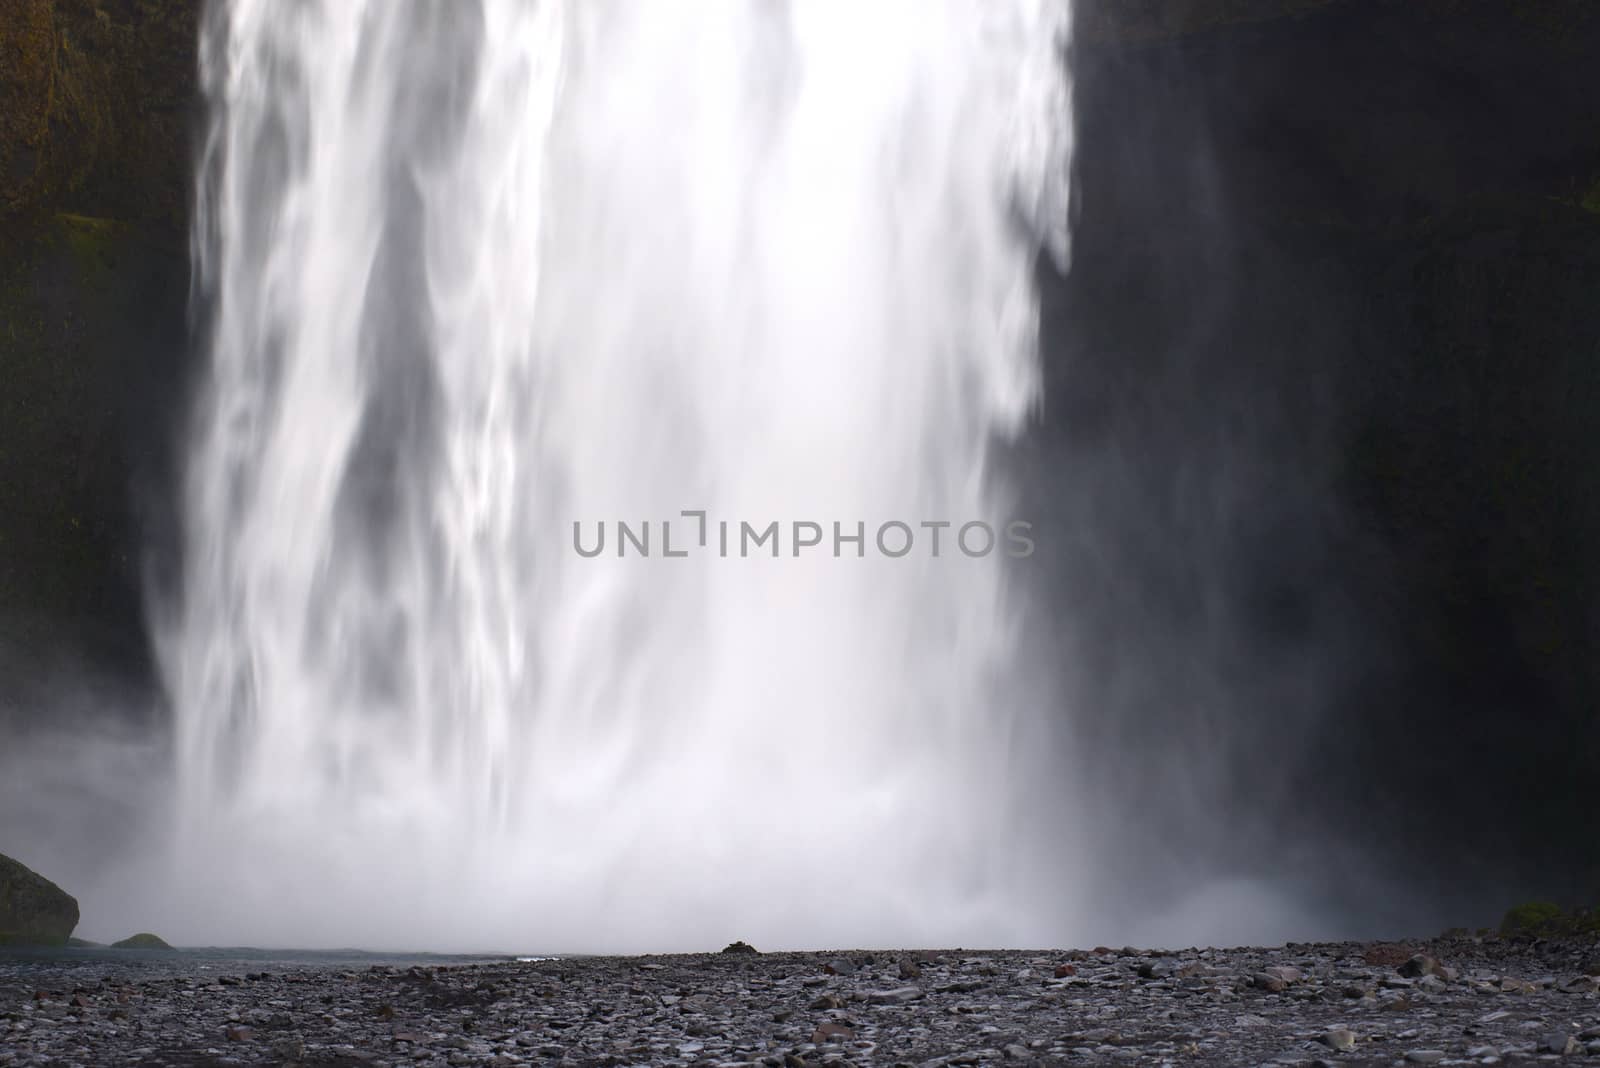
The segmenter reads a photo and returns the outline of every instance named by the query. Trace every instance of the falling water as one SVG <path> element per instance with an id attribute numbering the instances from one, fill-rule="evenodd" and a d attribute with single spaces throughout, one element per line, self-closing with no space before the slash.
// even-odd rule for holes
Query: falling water
<path id="1" fill-rule="evenodd" d="M 203 157 L 196 257 L 209 320 L 210 370 L 191 431 L 183 591 L 165 627 L 164 663 L 178 721 L 183 889 L 174 895 L 173 936 L 198 940 L 571 950 L 703 948 L 737 937 L 772 945 L 1043 941 L 1065 897 L 1045 889 L 1017 810 L 1029 785 L 1014 576 L 1027 562 L 952 551 L 955 526 L 1020 519 L 989 468 L 993 441 L 1018 432 L 1038 399 L 1034 257 L 1065 254 L 1068 157 L 1067 0 L 706 0 L 219 0 L 204 32 L 202 67 L 212 115 Z M 717 553 L 717 522 L 782 525 L 782 555 Z M 916 527 L 916 551 L 888 559 L 873 534 L 891 520 Z M 617 555 L 617 521 L 653 526 L 652 555 Z M 825 542 L 795 557 L 790 532 L 794 521 L 818 522 Z M 590 544 L 603 523 L 611 539 L 594 559 L 574 551 L 573 524 Z M 832 523 L 868 536 L 835 557 Z M 936 559 L 922 520 L 953 522 Z M 688 557 L 662 555 L 665 520 L 676 544 Z"/>

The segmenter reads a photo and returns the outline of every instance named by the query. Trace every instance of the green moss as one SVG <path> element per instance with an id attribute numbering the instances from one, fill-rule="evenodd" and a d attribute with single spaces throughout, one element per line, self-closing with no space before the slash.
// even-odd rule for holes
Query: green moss
<path id="1" fill-rule="evenodd" d="M 1579 203 L 1582 208 L 1591 213 L 1600 214 L 1600 180 L 1597 180 L 1584 195 L 1580 198 Z"/>
<path id="2" fill-rule="evenodd" d="M 49 935 L 31 935 L 26 933 L 6 932 L 0 932 L 0 946 L 49 947 L 61 947 L 67 945 L 67 938 Z"/>
<path id="3" fill-rule="evenodd" d="M 1567 919 L 1565 911 L 1558 905 L 1548 902 L 1537 901 L 1520 904 L 1508 910 L 1503 919 L 1500 927 L 1502 935 L 1530 934 L 1541 935 L 1554 933 Z"/>
<path id="4" fill-rule="evenodd" d="M 128 225 L 114 220 L 63 213 L 54 218 L 77 267 L 84 272 L 92 274 L 112 269 L 117 265 L 117 250 L 128 234 Z"/>
<path id="5" fill-rule="evenodd" d="M 1528 935 L 1547 938 L 1600 937 L 1600 909 L 1580 908 L 1570 912 L 1551 902 L 1535 901 L 1515 906 L 1507 912 L 1502 922 L 1500 932 L 1504 936 Z"/>
<path id="6" fill-rule="evenodd" d="M 168 950 L 173 948 L 158 936 L 147 932 L 143 932 L 112 944 L 112 948 L 127 949 L 145 949 Z"/>
<path id="7" fill-rule="evenodd" d="M 0 10 L 0 190 L 0 215 L 23 214 L 46 218 L 56 211 L 87 209 L 94 214 L 154 222 L 181 230 L 187 206 L 191 107 L 195 98 L 197 20 L 202 0 L 123 0 L 117 5 L 49 0 L 4 0 Z"/>

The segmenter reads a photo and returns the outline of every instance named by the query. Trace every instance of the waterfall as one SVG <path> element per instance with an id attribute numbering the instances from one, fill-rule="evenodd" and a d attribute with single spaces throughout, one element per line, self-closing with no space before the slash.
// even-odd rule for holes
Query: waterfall
<path id="1" fill-rule="evenodd" d="M 201 46 L 208 110 L 194 248 L 209 360 L 189 431 L 182 588 L 160 626 L 161 660 L 177 723 L 177 841 L 185 877 L 167 933 L 194 940 L 558 951 L 851 944 L 1009 943 L 1046 939 L 1068 894 L 1038 887 L 1037 854 L 1062 847 L 1022 832 L 1030 778 L 1017 590 L 1027 563 L 1006 552 L 1006 525 L 1023 519 L 993 469 L 994 443 L 1019 433 L 1039 400 L 1035 263 L 1041 249 L 1065 257 L 1070 136 L 1066 0 L 704 0 L 213 0 Z M 999 534 L 993 552 L 965 552 L 957 533 L 979 522 Z M 746 553 L 738 542 L 772 522 L 777 536 Z"/>

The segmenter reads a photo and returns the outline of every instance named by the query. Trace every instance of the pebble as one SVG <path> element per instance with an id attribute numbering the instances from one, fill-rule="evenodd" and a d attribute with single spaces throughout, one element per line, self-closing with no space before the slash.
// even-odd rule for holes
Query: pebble
<path id="1" fill-rule="evenodd" d="M 506 1066 L 735 1065 L 781 1068 L 845 1068 L 850 1065 L 1168 1064 L 1190 1066 L 1321 1064 L 1426 1064 L 1600 1055 L 1600 995 L 1582 982 L 1584 955 L 1569 948 L 1464 940 L 1390 948 L 1351 943 L 1302 945 L 1276 950 L 859 953 L 819 955 L 750 952 L 374 968 L 307 964 L 251 973 L 258 964 L 218 961 L 201 971 L 176 963 L 158 974 L 111 962 L 0 959 L 0 1066 L 261 1064 Z M 1420 955 L 1435 963 L 1414 977 L 1397 974 Z"/>

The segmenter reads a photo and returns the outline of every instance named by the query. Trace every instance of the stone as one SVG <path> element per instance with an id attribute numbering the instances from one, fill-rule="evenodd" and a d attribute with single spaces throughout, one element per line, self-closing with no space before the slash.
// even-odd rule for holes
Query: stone
<path id="1" fill-rule="evenodd" d="M 1401 976 L 1409 978 L 1417 978 L 1436 974 L 1441 966 L 1439 961 L 1434 957 L 1424 954 L 1416 954 L 1411 957 L 1397 969 Z"/>
<path id="2" fill-rule="evenodd" d="M 1405 1062 L 1416 1064 L 1436 1064 L 1442 1062 L 1446 1056 L 1445 1051 L 1434 1049 L 1419 1049 L 1408 1051 L 1405 1055 Z"/>
<path id="3" fill-rule="evenodd" d="M 921 967 L 913 960 L 909 959 L 902 959 L 898 965 L 898 973 L 900 978 L 908 980 L 919 978 L 922 973 Z"/>
<path id="4" fill-rule="evenodd" d="M 1282 979 L 1262 971 L 1252 976 L 1252 984 L 1258 988 L 1273 993 L 1280 993 L 1287 989 L 1288 984 Z"/>
<path id="5" fill-rule="evenodd" d="M 79 921 L 78 902 L 54 883 L 10 857 L 0 854 L 0 945 L 65 945 Z"/>
<path id="6" fill-rule="evenodd" d="M 1357 1037 L 1354 1032 L 1347 1029 L 1336 1029 L 1328 1032 L 1322 1036 L 1322 1043 L 1337 1051 L 1347 1051 L 1353 1049 L 1357 1042 Z"/>
<path id="7" fill-rule="evenodd" d="M 1414 955 L 1414 951 L 1402 946 L 1391 944 L 1377 944 L 1368 947 L 1362 954 L 1362 961 L 1372 967 L 1398 967 Z"/>
<path id="8" fill-rule="evenodd" d="M 1299 976 L 1286 994 L 1266 999 L 1242 987 L 1275 966 L 1273 952 L 1244 948 L 1163 955 L 1181 971 L 1193 962 L 1206 971 L 1191 984 L 1137 982 L 1133 972 L 1161 955 L 1084 962 L 1072 984 L 1045 980 L 1061 958 L 1018 952 L 948 954 L 921 969 L 938 983 L 885 987 L 908 954 L 854 953 L 858 974 L 828 977 L 819 970 L 832 956 L 782 953 L 725 956 L 712 953 L 649 960 L 609 957 L 406 968 L 289 963 L 269 972 L 243 972 L 236 961 L 213 961 L 196 954 L 67 955 L 0 967 L 0 1065 L 169 1063 L 457 1064 L 542 1063 L 565 1066 L 677 1063 L 845 1068 L 846 1064 L 1047 1065 L 1115 1063 L 1351 1065 L 1435 1062 L 1427 1054 L 1446 1050 L 1445 1062 L 1558 1059 L 1600 1042 L 1591 996 L 1576 998 L 1538 977 L 1548 967 L 1571 979 L 1568 960 L 1508 941 L 1460 951 L 1470 975 L 1507 973 L 1534 988 L 1524 999 L 1487 998 L 1476 980 L 1438 986 L 1402 1017 L 1371 1000 L 1349 1003 L 1357 1017 L 1337 1020 L 1340 985 L 1389 978 L 1419 992 L 1429 977 L 1402 979 L 1391 970 L 1351 966 L 1361 947 L 1345 944 L 1292 947 Z"/>
<path id="9" fill-rule="evenodd" d="M 759 952 L 752 946 L 742 940 L 733 942 L 724 948 L 720 953 L 727 954 L 732 954 L 755 955 Z"/>
<path id="10" fill-rule="evenodd" d="M 1575 1037 L 1565 1032 L 1554 1032 L 1544 1035 L 1540 1042 L 1539 1047 L 1540 1052 L 1561 1055 L 1571 1055 L 1578 1051 L 1579 1045 Z"/>
<path id="11" fill-rule="evenodd" d="M 288 1036 L 275 1041 L 272 1046 L 272 1051 L 274 1055 L 283 1061 L 293 1063 L 303 1060 L 305 1056 L 305 1042 L 300 1036 Z"/>
<path id="12" fill-rule="evenodd" d="M 823 1044 L 829 1042 L 840 1042 L 854 1040 L 856 1031 L 842 1024 L 830 1021 L 817 1025 L 809 1040 L 814 1044 Z"/>
<path id="13" fill-rule="evenodd" d="M 1077 968 L 1072 964 L 1063 963 L 1056 966 L 1054 970 L 1054 977 L 1058 979 L 1071 977 L 1077 975 Z"/>

